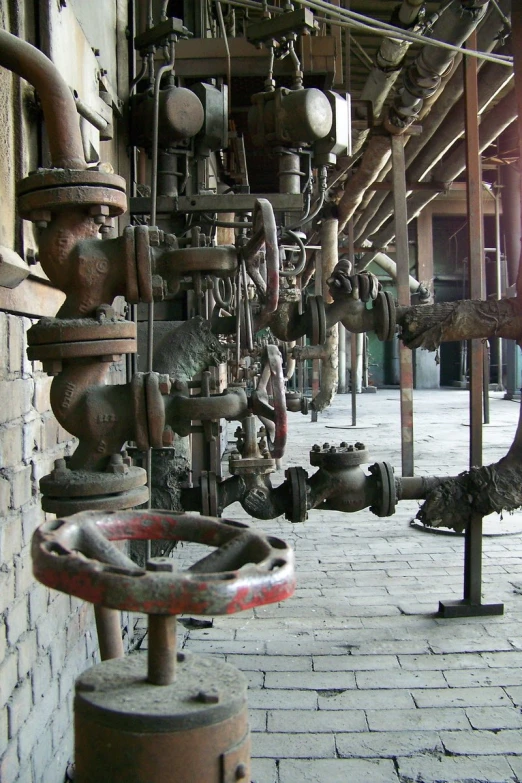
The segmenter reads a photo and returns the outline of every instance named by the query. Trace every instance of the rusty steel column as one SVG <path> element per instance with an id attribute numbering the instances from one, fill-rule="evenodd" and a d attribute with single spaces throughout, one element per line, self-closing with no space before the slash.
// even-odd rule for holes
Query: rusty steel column
<path id="1" fill-rule="evenodd" d="M 485 299 L 482 197 L 482 177 L 479 138 L 478 97 L 478 63 L 475 58 L 467 57 L 464 62 L 465 92 L 465 129 L 467 180 L 467 206 L 469 257 L 469 299 Z M 503 604 L 482 604 L 482 515 L 474 513 L 465 532 L 464 551 L 464 580 L 462 601 L 439 601 L 439 614 L 444 617 L 454 617 L 503 614 Z M 481 340 L 475 339 L 470 341 L 469 349 L 470 363 L 470 469 L 482 466 L 482 414 L 484 371 L 484 347 Z M 467 45 L 471 48 L 476 48 L 476 32 L 468 38 Z"/>
<path id="2" fill-rule="evenodd" d="M 395 135 L 391 137 L 393 176 L 397 270 L 397 289 L 399 306 L 407 306 L 411 305 L 409 282 L 409 263 L 407 199 L 404 152 L 404 135 Z M 400 381 L 401 440 L 402 476 L 414 476 L 413 413 L 413 352 L 401 342 L 399 348 Z"/>

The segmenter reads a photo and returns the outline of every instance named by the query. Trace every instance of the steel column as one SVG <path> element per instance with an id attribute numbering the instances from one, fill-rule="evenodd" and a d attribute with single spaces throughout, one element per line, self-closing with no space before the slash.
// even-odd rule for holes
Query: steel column
<path id="1" fill-rule="evenodd" d="M 404 142 L 405 136 L 394 134 L 391 138 L 392 154 L 394 210 L 395 214 L 396 253 L 397 263 L 397 289 L 399 306 L 407 306 L 411 305 L 409 282 L 409 260 L 406 180 L 405 173 Z M 413 356 L 412 351 L 404 346 L 401 341 L 399 350 L 400 378 L 401 445 L 402 465 L 402 476 L 414 476 L 413 415 Z"/>
<path id="2" fill-rule="evenodd" d="M 467 185 L 467 207 L 469 256 L 469 299 L 483 299 L 485 294 L 482 198 L 482 180 L 478 118 L 478 61 L 470 57 L 464 61 L 465 91 L 465 110 Z M 474 513 L 465 532 L 464 549 L 464 580 L 462 601 L 439 602 L 439 615 L 446 617 L 454 617 L 499 614 L 503 614 L 503 604 L 481 604 L 482 580 L 482 516 Z M 469 342 L 470 368 L 470 468 L 482 466 L 482 413 L 484 373 L 484 347 L 482 341 L 476 339 Z M 468 39 L 467 45 L 471 48 L 476 48 L 476 33 L 472 33 Z"/>

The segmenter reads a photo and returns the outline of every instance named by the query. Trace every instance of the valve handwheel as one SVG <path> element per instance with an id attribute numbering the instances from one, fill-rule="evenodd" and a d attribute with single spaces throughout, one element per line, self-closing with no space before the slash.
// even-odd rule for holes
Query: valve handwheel
<path id="1" fill-rule="evenodd" d="M 283 365 L 281 353 L 275 345 L 267 345 L 262 356 L 262 368 L 257 387 L 252 394 L 252 412 L 260 418 L 267 430 L 267 442 L 271 456 L 276 459 L 281 458 L 284 453 L 287 436 L 287 425 L 286 392 L 284 380 Z M 268 385 L 270 381 L 273 405 L 269 403 Z"/>
<path id="2" fill-rule="evenodd" d="M 44 584 L 92 603 L 116 609 L 159 615 L 190 613 L 207 615 L 227 614 L 286 599 L 294 592 L 293 552 L 282 540 L 261 534 L 243 523 L 200 516 L 150 511 L 137 511 L 106 513 L 85 511 L 67 518 L 52 520 L 41 525 L 34 534 L 32 545 L 33 570 L 37 579 Z M 150 540 L 163 539 L 190 542 L 218 547 L 185 571 L 146 570 L 139 567 L 110 542 L 118 540 Z"/>
<path id="3" fill-rule="evenodd" d="M 252 237 L 242 249 L 242 256 L 247 262 L 265 245 L 266 273 L 266 292 L 263 310 L 268 313 L 275 312 L 278 306 L 279 290 L 279 252 L 276 221 L 272 205 L 266 198 L 258 198 L 255 203 L 252 217 L 253 227 Z"/>

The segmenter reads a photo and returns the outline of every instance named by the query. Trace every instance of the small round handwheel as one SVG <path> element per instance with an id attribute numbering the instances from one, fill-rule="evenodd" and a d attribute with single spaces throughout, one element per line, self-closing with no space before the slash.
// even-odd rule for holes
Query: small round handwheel
<path id="1" fill-rule="evenodd" d="M 129 511 L 112 513 L 83 512 L 67 518 L 52 520 L 41 525 L 34 534 L 32 544 L 33 571 L 36 578 L 43 584 L 95 604 L 115 609 L 143 612 L 155 615 L 174 615 L 185 613 L 209 615 L 228 614 L 282 600 L 292 595 L 295 587 L 293 553 L 283 540 L 261 534 L 243 523 L 185 514 L 174 515 L 166 512 Z M 117 540 L 149 540 L 162 539 L 193 542 L 218 548 L 183 572 L 141 569 L 110 542 Z"/>
<path id="2" fill-rule="evenodd" d="M 262 359 L 262 369 L 256 390 L 252 394 L 252 412 L 258 416 L 266 427 L 268 448 L 272 457 L 276 459 L 283 457 L 287 436 L 287 423 L 286 392 L 284 380 L 282 357 L 278 348 L 273 345 L 266 345 Z M 268 387 L 269 381 L 271 386 L 273 405 L 269 404 Z"/>

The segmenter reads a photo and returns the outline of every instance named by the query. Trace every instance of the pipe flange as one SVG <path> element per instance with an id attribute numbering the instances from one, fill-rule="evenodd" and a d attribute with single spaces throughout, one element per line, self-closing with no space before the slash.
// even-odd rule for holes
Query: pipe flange
<path id="1" fill-rule="evenodd" d="M 326 317 L 323 296 L 310 296 L 308 302 L 308 309 L 310 320 L 310 327 L 307 331 L 307 335 L 310 339 L 311 345 L 323 345 L 326 339 Z"/>
<path id="2" fill-rule="evenodd" d="M 215 472 L 211 471 L 202 471 L 200 477 L 200 483 L 202 506 L 202 514 L 206 516 L 212 516 L 216 517 L 219 515 L 218 510 L 218 501 L 217 478 Z"/>
<path id="3" fill-rule="evenodd" d="M 124 178 L 112 173 L 90 169 L 82 170 L 56 169 L 40 169 L 19 182 L 17 187 L 18 207 L 21 216 L 29 221 L 33 219 L 31 213 L 38 210 L 59 211 L 66 208 L 99 207 L 107 207 L 107 217 L 111 218 L 122 214 L 127 210 L 126 185 Z"/>
<path id="4" fill-rule="evenodd" d="M 124 339 L 135 339 L 137 331 L 135 323 L 121 319 L 100 320 L 93 318 L 68 319 L 62 318 L 42 318 L 27 331 L 27 340 L 29 346 L 43 345 L 55 343 L 68 343 L 80 341 L 94 341 Z"/>
<path id="5" fill-rule="evenodd" d="M 306 470 L 301 467 L 290 467 L 285 472 L 285 476 L 290 486 L 291 501 L 290 510 L 285 513 L 285 518 L 294 523 L 304 522 L 308 518 L 307 510 L 308 508 L 307 503 L 308 489 L 307 480 L 308 476 Z"/>
<path id="6" fill-rule="evenodd" d="M 45 362 L 50 360 L 59 361 L 80 358 L 99 358 L 103 361 L 111 362 L 116 361 L 124 354 L 136 353 L 137 347 L 135 338 L 128 339 L 75 341 L 60 343 L 53 343 L 29 346 L 27 350 L 27 355 L 30 360 L 38 360 Z"/>
<path id="7" fill-rule="evenodd" d="M 153 300 L 151 263 L 150 251 L 149 230 L 148 226 L 136 226 L 134 230 L 136 260 L 137 280 L 140 302 L 151 303 Z"/>
<path id="8" fill-rule="evenodd" d="M 62 516 L 73 514 L 83 511 L 92 511 L 109 512 L 130 509 L 147 502 L 149 495 L 148 486 L 142 486 L 121 493 L 74 498 L 65 498 L 42 496 L 42 509 L 47 512 Z"/>
<path id="9" fill-rule="evenodd" d="M 341 470 L 348 467 L 355 467 L 368 462 L 369 454 L 364 444 L 359 442 L 353 445 L 342 442 L 339 447 L 325 443 L 322 447 L 317 444 L 315 444 L 310 452 L 310 464 L 330 471 L 335 470 Z"/>
<path id="10" fill-rule="evenodd" d="M 388 341 L 394 339 L 396 328 L 396 309 L 394 300 L 389 292 L 380 291 L 373 305 L 374 319 L 374 330 L 376 335 L 380 341 Z"/>
<path id="11" fill-rule="evenodd" d="M 378 504 L 370 507 L 370 511 L 380 517 L 388 517 L 393 515 L 395 511 L 396 501 L 396 490 L 393 467 L 388 462 L 378 462 L 369 467 L 370 474 L 376 478 L 379 495 L 379 499 Z"/>
<path id="12" fill-rule="evenodd" d="M 239 456 L 231 456 L 229 459 L 229 472 L 233 475 L 266 475 L 276 471 L 276 460 L 270 456 L 262 457 L 250 457 L 242 458 L 240 454 Z"/>
<path id="13" fill-rule="evenodd" d="M 128 491 L 145 485 L 147 481 L 146 471 L 141 468 L 122 464 L 117 466 L 109 465 L 109 469 L 113 467 L 121 467 L 123 472 L 109 472 L 78 470 L 69 469 L 65 466 L 43 477 L 40 481 L 40 491 L 50 498 L 83 498 L 92 496 L 111 495 Z"/>

